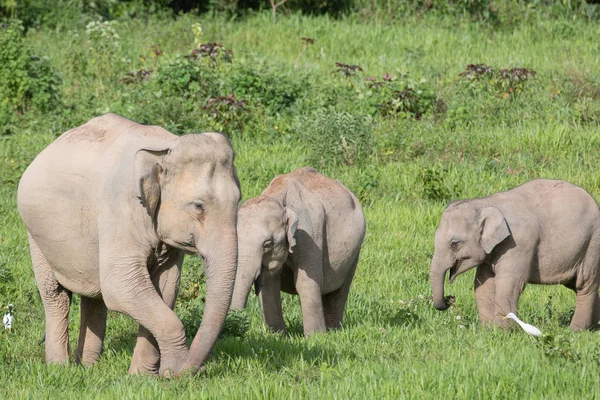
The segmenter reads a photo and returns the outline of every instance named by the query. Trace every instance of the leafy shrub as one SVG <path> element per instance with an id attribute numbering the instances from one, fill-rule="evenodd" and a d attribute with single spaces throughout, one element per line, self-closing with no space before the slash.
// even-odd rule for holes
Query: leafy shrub
<path id="1" fill-rule="evenodd" d="M 231 62 L 233 54 L 231 50 L 226 49 L 222 44 L 218 43 L 208 43 L 204 44 L 200 44 L 197 49 L 194 49 L 188 57 L 192 60 L 198 60 L 207 59 L 216 64 L 221 61 Z"/>
<path id="2" fill-rule="evenodd" d="M 205 277 L 202 272 L 201 260 L 197 259 L 189 259 L 185 262 L 192 265 L 187 265 L 182 270 L 180 289 L 176 305 L 176 311 L 184 326 L 187 337 L 194 337 L 201 322 L 204 311 L 205 300 L 202 291 L 205 286 Z M 230 312 L 224 324 L 221 334 L 223 336 L 228 336 L 243 337 L 249 328 L 250 320 L 250 316 L 247 309 L 236 312 Z"/>
<path id="3" fill-rule="evenodd" d="M 412 118 L 421 119 L 423 115 L 434 109 L 436 102 L 436 95 L 433 89 L 426 85 L 426 80 L 422 79 L 418 82 L 410 82 L 405 79 L 397 79 L 396 76 L 385 73 L 380 81 L 375 77 L 366 77 L 368 91 L 366 95 L 370 104 L 376 111 L 384 116 L 393 116 L 403 118 Z"/>
<path id="4" fill-rule="evenodd" d="M 32 55 L 30 51 L 24 44 L 22 38 L 23 27 L 20 21 L 12 20 L 6 28 L 0 30 L 0 126 L 7 127 L 14 119 L 15 114 L 20 114 L 33 107 L 41 111 L 48 111 L 58 103 L 59 99 L 58 93 L 60 80 L 46 59 Z"/>
<path id="5" fill-rule="evenodd" d="M 577 342 L 572 336 L 562 335 L 545 334 L 540 337 L 536 343 L 546 357 L 554 359 L 562 359 L 566 361 L 577 362 L 582 358 L 576 346 Z"/>
<path id="6" fill-rule="evenodd" d="M 372 137 L 372 130 L 370 118 L 355 115 L 342 111 L 338 111 L 333 108 L 317 110 L 307 116 L 301 117 L 296 121 L 294 131 L 304 140 L 310 152 L 310 161 L 319 166 L 334 164 L 354 165 L 359 164 L 366 160 L 371 153 Z"/>
<path id="7" fill-rule="evenodd" d="M 534 70 L 523 68 L 497 69 L 486 64 L 469 64 L 463 72 L 459 74 L 459 78 L 456 82 L 444 96 L 448 102 L 445 123 L 447 128 L 452 129 L 461 126 L 471 126 L 477 123 L 481 125 L 493 119 L 506 124 L 514 124 L 537 113 L 544 108 L 538 103 L 546 101 L 547 96 L 541 95 L 542 88 Z"/>
<path id="8" fill-rule="evenodd" d="M 233 94 L 226 96 L 222 96 L 215 98 L 210 98 L 207 105 L 203 107 L 203 110 L 207 111 L 208 116 L 211 120 L 213 129 L 224 132 L 238 132 L 242 131 L 246 121 L 245 119 L 246 107 L 248 103 L 246 100 L 236 100 Z"/>
<path id="9" fill-rule="evenodd" d="M 226 76 L 227 87 L 238 96 L 256 103 L 266 106 L 273 114 L 288 111 L 305 92 L 309 89 L 309 85 L 307 77 L 303 75 L 295 77 L 289 74 L 281 73 L 274 69 L 263 66 L 257 68 L 253 66 L 243 65 L 235 65 Z"/>
<path id="10" fill-rule="evenodd" d="M 347 78 L 356 76 L 358 72 L 363 72 L 363 70 L 359 65 L 355 65 L 345 64 L 340 62 L 336 62 L 335 64 L 336 66 L 336 70 L 332 72 L 339 74 L 342 77 Z"/>
<path id="11" fill-rule="evenodd" d="M 122 112 L 134 119 L 148 123 L 161 124 L 171 131 L 179 133 L 194 131 L 216 130 L 228 134 L 240 133 L 244 130 L 247 123 L 259 113 L 248 112 L 248 108 L 254 109 L 246 99 L 242 99 L 226 89 L 232 85 L 227 82 L 230 66 L 222 66 L 218 60 L 209 56 L 197 58 L 186 56 L 178 56 L 167 61 L 158 67 L 155 72 L 143 69 L 129 73 L 120 80 L 128 89 L 111 108 L 114 112 Z M 144 107 L 138 106 L 144 103 Z"/>
<path id="12" fill-rule="evenodd" d="M 373 168 L 366 168 L 358 171 L 357 177 L 356 188 L 353 187 L 353 191 L 363 205 L 372 204 L 377 199 L 380 194 L 378 192 L 380 184 L 380 180 L 376 170 Z"/>
<path id="13" fill-rule="evenodd" d="M 423 196 L 427 199 L 437 201 L 447 201 L 458 196 L 458 189 L 455 184 L 454 187 L 448 183 L 446 177 L 449 171 L 444 167 L 427 167 L 422 170 L 421 176 L 423 183 Z"/>
<path id="14" fill-rule="evenodd" d="M 247 307 L 246 309 L 237 311 L 230 311 L 224 323 L 223 330 L 222 328 L 221 336 L 244 337 L 246 333 L 250 327 L 250 311 Z"/>
<path id="15" fill-rule="evenodd" d="M 117 21 L 91 21 L 86 26 L 85 31 L 92 46 L 97 51 L 104 52 L 112 48 L 118 48 L 120 37 L 116 31 Z"/>
<path id="16" fill-rule="evenodd" d="M 155 83 L 163 94 L 169 96 L 180 96 L 202 98 L 206 100 L 211 97 L 218 97 L 221 85 L 221 81 L 216 71 L 201 64 L 193 61 L 185 57 L 179 57 L 169 61 L 158 69 Z"/>
<path id="17" fill-rule="evenodd" d="M 496 69 L 485 64 L 468 64 L 466 70 L 458 75 L 463 78 L 463 82 L 469 85 L 473 91 L 480 91 L 496 95 L 501 95 L 506 98 L 522 93 L 528 84 L 532 82 L 537 73 L 533 70 L 525 68 Z"/>

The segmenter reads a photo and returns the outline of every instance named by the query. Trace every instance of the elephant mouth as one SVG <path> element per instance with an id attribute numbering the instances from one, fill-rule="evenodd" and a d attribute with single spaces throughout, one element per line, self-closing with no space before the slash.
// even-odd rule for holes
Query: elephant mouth
<path id="1" fill-rule="evenodd" d="M 262 285 L 262 277 L 260 273 L 255 280 L 254 283 L 255 294 L 257 297 L 260 293 Z"/>
<path id="2" fill-rule="evenodd" d="M 458 269 L 459 269 L 457 264 L 455 264 L 450 268 L 449 273 L 449 279 L 450 283 L 453 283 L 458 273 Z"/>

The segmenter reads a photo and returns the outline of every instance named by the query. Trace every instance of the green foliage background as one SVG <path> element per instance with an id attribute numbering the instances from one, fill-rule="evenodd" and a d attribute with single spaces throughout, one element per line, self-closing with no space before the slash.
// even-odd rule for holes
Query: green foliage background
<path id="1" fill-rule="evenodd" d="M 472 290 L 472 270 L 446 289 L 456 297 L 456 306 L 442 314 L 431 306 L 428 269 L 433 249 L 433 236 L 443 208 L 453 199 L 485 196 L 540 177 L 563 179 L 581 185 L 600 200 L 600 77 L 600 30 L 597 4 L 580 1 L 454 1 L 380 0 L 373 2 L 288 1 L 273 19 L 268 2 L 214 0 L 201 3 L 196 11 L 185 1 L 2 1 L 0 42 L 0 305 L 16 304 L 15 335 L 0 330 L 0 398 L 174 398 L 441 398 L 594 398 L 599 391 L 600 338 L 597 332 L 572 333 L 567 327 L 574 308 L 574 295 L 564 287 L 528 286 L 520 301 L 519 316 L 547 334 L 537 341 L 516 332 L 479 328 Z M 310 164 L 349 187 L 361 200 L 367 216 L 368 230 L 341 331 L 304 338 L 298 299 L 284 294 L 284 310 L 290 334 L 286 339 L 264 330 L 256 297 L 251 296 L 248 310 L 231 316 L 202 376 L 172 380 L 126 376 L 137 329 L 130 318 L 111 312 L 104 352 L 98 364 L 90 368 L 45 366 L 43 345 L 37 345 L 44 331 L 44 314 L 31 269 L 25 232 L 16 210 L 16 191 L 20 175 L 38 153 L 63 132 L 106 112 L 116 112 L 141 123 L 160 125 L 178 134 L 219 129 L 229 135 L 236 152 L 236 164 L 245 199 L 260 194 L 274 176 Z M 191 338 L 202 315 L 204 286 L 200 260 L 187 258 L 176 310 Z M 74 295 L 70 326 L 71 348 L 76 348 L 79 299 Z M 460 75 L 470 63 L 492 66 L 493 72 L 476 77 Z M 499 71 L 522 67 L 537 72 L 520 80 Z"/>

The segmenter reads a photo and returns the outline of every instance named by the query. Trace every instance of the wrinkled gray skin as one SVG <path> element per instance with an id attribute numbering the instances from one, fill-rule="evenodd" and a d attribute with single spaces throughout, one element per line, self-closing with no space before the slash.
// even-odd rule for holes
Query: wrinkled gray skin
<path id="1" fill-rule="evenodd" d="M 38 155 L 22 176 L 18 191 L 18 208 L 28 232 L 33 266 L 46 314 L 46 359 L 48 363 L 66 363 L 68 359 L 68 315 L 72 292 L 81 295 L 81 325 L 76 360 L 85 365 L 95 363 L 101 351 L 106 325 L 107 308 L 129 315 L 141 325 L 130 369 L 131 373 L 159 373 L 167 375 L 186 369 L 197 370 L 207 358 L 220 332 L 230 303 L 237 262 L 237 206 L 240 196 L 239 185 L 235 171 L 233 150 L 225 137 L 217 133 L 190 134 L 179 137 L 159 127 L 141 125 L 114 114 L 106 114 L 65 133 Z M 207 285 L 205 314 L 188 354 L 183 325 L 173 311 L 184 253 L 203 256 Z"/>
<path id="2" fill-rule="evenodd" d="M 281 304 L 281 291 L 299 295 L 301 305 L 305 335 L 340 327 L 348 294 L 358 261 L 360 249 L 365 233 L 365 219 L 359 203 L 355 196 L 339 182 L 325 177 L 312 168 L 301 168 L 289 174 L 277 176 L 260 196 L 246 201 L 239 210 L 238 228 L 239 248 L 239 262 L 232 304 L 234 310 L 244 308 L 253 283 L 260 298 L 264 321 L 272 330 L 286 333 Z"/>
<path id="3" fill-rule="evenodd" d="M 527 283 L 542 284 L 561 284 L 576 292 L 576 309 L 570 325 L 574 331 L 593 327 L 600 319 L 600 303 L 598 292 L 600 277 L 600 213 L 597 203 L 584 189 L 563 181 L 541 179 L 532 181 L 509 191 L 498 193 L 485 198 L 455 202 L 444 211 L 435 238 L 435 250 L 431 266 L 430 276 L 435 308 L 445 310 L 448 306 L 444 296 L 444 280 L 447 270 L 451 282 L 460 274 L 478 265 L 474 287 L 480 322 L 505 327 L 513 324 L 513 320 L 501 318 L 511 312 L 516 313 L 519 296 Z"/>

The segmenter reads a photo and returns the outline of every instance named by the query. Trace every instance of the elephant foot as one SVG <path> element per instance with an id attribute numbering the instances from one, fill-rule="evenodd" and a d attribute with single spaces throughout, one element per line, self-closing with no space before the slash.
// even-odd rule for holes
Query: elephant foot
<path id="1" fill-rule="evenodd" d="M 153 348 L 148 349 L 143 347 L 136 346 L 131 362 L 129 370 L 129 374 L 133 375 L 150 376 L 157 375 L 159 372 L 159 361 L 160 359 L 159 352 Z"/>
<path id="2" fill-rule="evenodd" d="M 176 376 L 178 377 L 187 376 L 194 376 L 199 373 L 203 373 L 206 369 L 205 364 L 203 364 L 199 367 L 197 366 L 183 367 Z"/>
<path id="3" fill-rule="evenodd" d="M 188 356 L 188 351 L 186 350 L 174 356 L 163 356 L 161 359 L 159 374 L 166 378 L 170 378 L 176 376 L 180 372 L 183 367 Z"/>
<path id="4" fill-rule="evenodd" d="M 503 317 L 496 317 L 494 321 L 494 324 L 499 328 L 505 330 L 510 330 L 514 328 L 516 324 L 514 320 L 508 318 L 504 319 Z"/>
<path id="5" fill-rule="evenodd" d="M 133 366 L 135 365 L 131 365 L 128 371 L 130 375 L 149 376 L 154 376 L 158 375 L 158 371 L 159 372 L 157 367 L 144 367 L 139 365 Z"/>

